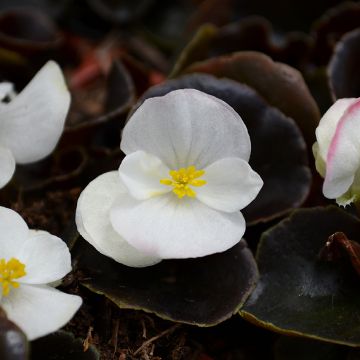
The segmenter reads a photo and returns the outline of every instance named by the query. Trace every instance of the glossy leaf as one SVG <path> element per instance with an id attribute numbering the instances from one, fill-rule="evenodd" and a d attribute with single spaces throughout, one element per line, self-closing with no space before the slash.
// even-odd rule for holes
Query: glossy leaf
<path id="1" fill-rule="evenodd" d="M 92 344 L 85 352 L 84 349 L 83 340 L 75 338 L 73 334 L 63 331 L 59 331 L 36 340 L 31 343 L 31 360 L 45 359 L 48 360 L 100 360 L 100 355 L 96 349 Z"/>
<path id="2" fill-rule="evenodd" d="M 161 317 L 175 321 L 202 326 L 209 326 L 214 325 L 228 318 L 240 308 L 255 285 L 257 278 L 257 268 L 251 252 L 244 241 L 227 251 L 202 258 L 179 260 L 167 260 L 153 266 L 144 268 L 133 268 L 122 265 L 99 253 L 85 241 L 81 240 L 77 242 L 73 252 L 78 268 L 84 275 L 81 283 L 93 292 L 104 295 L 121 308 L 132 309 L 138 309 L 154 313 Z"/>
<path id="3" fill-rule="evenodd" d="M 188 73 L 201 72 L 208 73 L 220 78 L 225 77 L 246 84 L 254 89 L 271 105 L 278 108 L 286 115 L 294 119 L 303 133 L 308 145 L 312 146 L 315 139 L 315 129 L 320 118 L 319 110 L 304 81 L 300 73 L 293 68 L 285 64 L 272 61 L 270 57 L 257 52 L 244 51 L 218 57 L 193 64 L 184 70 L 184 73 Z"/>
<path id="4" fill-rule="evenodd" d="M 340 208 L 334 207 L 297 210 L 291 217 L 283 221 L 271 229 L 262 236 L 258 249 L 257 258 L 260 274 L 260 279 L 256 288 L 240 313 L 242 317 L 258 325 L 277 332 L 312 338 L 345 345 L 356 346 L 360 345 L 359 321 L 357 316 L 360 302 L 360 291 L 358 274 L 353 270 L 349 260 L 337 263 L 324 261 L 319 257 L 319 253 L 326 243 L 328 237 L 338 231 L 343 231 L 350 239 L 360 239 L 360 221 Z"/>
<path id="5" fill-rule="evenodd" d="M 248 223 L 267 220 L 283 214 L 302 204 L 308 193 L 311 180 L 311 174 L 307 166 L 306 147 L 302 137 L 295 123 L 290 119 L 286 117 L 278 110 L 271 107 L 253 90 L 246 86 L 227 79 L 220 79 L 204 74 L 193 74 L 165 82 L 148 90 L 143 96 L 137 106 L 146 98 L 164 95 L 173 90 L 183 88 L 194 88 L 219 98 L 231 105 L 240 115 L 248 129 L 252 146 L 250 161 L 252 168 L 259 173 L 264 182 L 264 186 L 255 200 L 243 210 L 245 216 Z"/>

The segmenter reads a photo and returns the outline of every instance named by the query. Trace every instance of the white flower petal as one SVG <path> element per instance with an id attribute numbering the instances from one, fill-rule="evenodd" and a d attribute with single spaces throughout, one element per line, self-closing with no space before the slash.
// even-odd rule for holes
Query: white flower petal
<path id="1" fill-rule="evenodd" d="M 76 212 L 76 222 L 79 233 L 92 245 L 101 253 L 127 266 L 140 267 L 152 265 L 160 261 L 159 257 L 149 256 L 144 254 L 127 243 L 113 228 L 110 221 L 110 209 L 114 201 L 120 196 L 127 192 L 120 179 L 117 171 L 112 171 L 101 175 L 88 184 L 79 197 Z"/>
<path id="2" fill-rule="evenodd" d="M 11 179 L 14 173 L 16 164 L 13 156 L 10 150 L 6 148 L 0 146 L 0 188 L 4 187 Z"/>
<path id="3" fill-rule="evenodd" d="M 162 160 L 168 168 L 175 170 L 179 168 L 194 165 L 199 169 L 206 167 L 216 160 L 227 157 L 239 157 L 247 161 L 250 155 L 251 146 L 247 128 L 238 114 L 226 103 L 212 96 L 193 89 L 183 89 L 171 92 L 164 96 L 147 99 L 133 114 L 123 131 L 121 149 L 127 154 L 140 150 L 153 154 Z"/>
<path id="4" fill-rule="evenodd" d="M 0 259 L 4 257 L 7 261 L 12 257 L 16 257 L 20 247 L 21 247 L 26 240 L 29 235 L 29 230 L 27 225 L 20 215 L 14 211 L 10 209 L 4 207 L 0 207 Z"/>
<path id="5" fill-rule="evenodd" d="M 65 84 L 64 78 L 58 65 L 54 61 L 49 61 L 35 76 L 22 92 L 11 102 L 0 106 L 0 144 L 10 149 L 15 157 L 17 163 L 27 163 L 39 160 L 50 154 L 55 147 L 62 133 L 66 116 L 70 105 L 70 95 Z"/>
<path id="6" fill-rule="evenodd" d="M 61 239 L 46 232 L 42 231 L 33 235 L 33 231 L 24 243 L 17 254 L 17 259 L 27 266 L 25 267 L 26 275 L 18 280 L 20 283 L 35 284 L 47 284 L 58 280 L 62 278 L 71 271 L 71 256 L 68 247 Z"/>
<path id="7" fill-rule="evenodd" d="M 197 200 L 189 198 L 178 199 L 174 194 L 168 194 L 152 198 L 145 201 L 139 201 L 126 194 L 118 198 L 111 212 L 111 221 L 114 228 L 121 235 L 132 245 L 141 251 L 164 258 L 184 258 L 199 257 L 227 250 L 240 241 L 245 230 L 245 222 L 241 212 L 228 213 L 220 212 L 208 207 Z"/>
<path id="8" fill-rule="evenodd" d="M 143 151 L 137 151 L 126 156 L 119 167 L 119 173 L 120 177 L 130 194 L 138 200 L 142 200 L 170 192 L 173 188 L 160 184 L 160 179 L 167 178 L 169 177 L 169 170 L 162 162 L 159 158 Z"/>
<path id="9" fill-rule="evenodd" d="M 5 311 L 9 319 L 19 326 L 25 333 L 30 341 L 56 331 L 65 325 L 73 316 L 82 304 L 82 300 L 79 296 L 71 295 L 62 292 L 48 286 L 39 286 L 22 284 L 16 289 L 12 289 L 8 297 L 3 297 L 0 304 Z"/>
<path id="10" fill-rule="evenodd" d="M 357 172 L 360 167 L 360 135 L 360 101 L 359 99 L 349 106 L 340 120 L 337 127 L 328 151 L 326 165 L 326 174 L 323 189 L 324 195 L 329 198 L 338 198 L 347 192 L 353 182 Z"/>
<path id="11" fill-rule="evenodd" d="M 329 148 L 334 135 L 338 124 L 342 116 L 348 107 L 358 100 L 354 98 L 349 98 L 347 99 L 340 99 L 335 102 L 327 111 L 323 116 L 320 121 L 318 126 L 315 132 L 317 140 L 319 145 L 318 152 L 322 159 L 326 161 Z"/>
<path id="12" fill-rule="evenodd" d="M 13 84 L 9 82 L 1 82 L 0 85 L 0 101 L 3 101 L 7 96 L 13 98 L 15 94 Z"/>
<path id="13" fill-rule="evenodd" d="M 205 174 L 200 178 L 208 182 L 203 186 L 194 188 L 198 199 L 205 204 L 217 210 L 228 212 L 232 212 L 240 210 L 246 206 L 255 199 L 263 185 L 263 181 L 257 173 L 253 171 L 247 162 L 239 158 L 225 158 L 215 162 L 205 169 Z"/>

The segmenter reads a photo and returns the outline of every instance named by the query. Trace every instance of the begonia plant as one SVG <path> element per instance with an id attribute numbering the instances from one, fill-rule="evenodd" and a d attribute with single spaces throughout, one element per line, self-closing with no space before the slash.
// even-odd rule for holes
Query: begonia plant
<path id="1" fill-rule="evenodd" d="M 323 192 L 326 197 L 331 199 L 335 199 L 338 204 L 344 206 L 359 200 L 360 188 L 360 143 L 359 139 L 360 125 L 358 120 L 360 115 L 360 99 L 352 98 L 337 100 L 323 116 L 316 131 L 317 142 L 313 145 L 313 150 L 316 162 L 316 167 L 318 171 L 324 178 Z"/>
<path id="2" fill-rule="evenodd" d="M 101 175 L 88 185 L 79 198 L 76 216 L 78 229 L 81 235 L 102 253 L 124 264 L 135 266 L 147 266 L 166 258 L 182 258 L 199 257 L 227 250 L 240 241 L 245 231 L 245 221 L 240 211 L 256 197 L 263 183 L 259 175 L 252 170 L 248 163 L 251 147 L 248 132 L 240 116 L 227 104 L 216 98 L 193 89 L 185 89 L 172 92 L 164 96 L 146 100 L 131 117 L 123 131 L 121 146 L 126 155 L 117 172 L 111 172 Z"/>
<path id="3" fill-rule="evenodd" d="M 80 296 L 66 294 L 54 288 L 55 284 L 71 271 L 71 257 L 67 246 L 61 239 L 45 231 L 30 230 L 21 216 L 11 209 L 0 207 L 0 242 L 1 246 L 0 257 L 0 306 L 5 312 L 8 318 L 21 328 L 25 333 L 30 341 L 53 332 L 65 325 L 73 316 L 79 308 L 82 302 Z"/>
<path id="4" fill-rule="evenodd" d="M 66 86 L 62 71 L 54 61 L 48 61 L 34 77 L 28 85 L 16 96 L 11 83 L 2 83 L 0 89 L 0 115 L 1 119 L 0 126 L 0 188 L 5 186 L 11 179 L 15 170 L 16 164 L 26 164 L 35 162 L 48 156 L 54 149 L 63 131 L 65 120 L 70 104 L 70 94 Z"/>

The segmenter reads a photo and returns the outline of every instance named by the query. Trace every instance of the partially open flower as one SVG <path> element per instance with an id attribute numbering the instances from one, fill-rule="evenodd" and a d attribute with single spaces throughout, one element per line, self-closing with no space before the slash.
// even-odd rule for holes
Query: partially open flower
<path id="1" fill-rule="evenodd" d="M 352 98 L 338 100 L 332 105 L 322 118 L 316 131 L 317 142 L 313 145 L 313 152 L 315 157 L 317 171 L 324 177 L 323 192 L 325 197 L 332 199 L 336 199 L 337 203 L 344 206 L 352 202 L 360 200 L 360 99 Z"/>
<path id="2" fill-rule="evenodd" d="M 0 306 L 6 313 L 7 317 L 21 328 L 30 340 L 46 335 L 57 330 L 68 322 L 79 308 L 82 302 L 79 296 L 66 294 L 54 288 L 52 284 L 65 276 L 71 269 L 71 259 L 69 251 L 65 243 L 60 239 L 44 231 L 29 230 L 21 216 L 9 208 L 0 207 Z"/>
<path id="3" fill-rule="evenodd" d="M 62 133 L 66 116 L 70 105 L 70 95 L 65 84 L 63 75 L 58 65 L 53 61 L 48 61 L 21 93 L 16 96 L 11 83 L 0 83 L 0 188 L 6 185 L 12 177 L 15 170 L 15 164 L 25 164 L 35 162 L 49 155 L 55 147 Z M 11 102 L 3 102 L 7 97 Z"/>
<path id="4" fill-rule="evenodd" d="M 199 257 L 227 250 L 240 241 L 245 230 L 245 221 L 240 211 L 256 197 L 263 183 L 259 175 L 252 170 L 248 163 L 250 155 L 250 139 L 246 128 L 241 118 L 229 105 L 214 97 L 193 89 L 175 90 L 165 96 L 148 99 L 138 108 L 124 128 L 121 147 L 126 155 L 118 171 L 103 174 L 90 183 L 80 196 L 77 209 L 77 224 L 80 234 L 102 253 L 122 263 L 133 266 L 145 266 L 167 258 L 182 258 Z"/>

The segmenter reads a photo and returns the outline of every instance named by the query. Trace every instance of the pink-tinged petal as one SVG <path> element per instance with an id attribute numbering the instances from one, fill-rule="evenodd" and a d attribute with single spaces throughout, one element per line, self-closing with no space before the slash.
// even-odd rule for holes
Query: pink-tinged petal
<path id="1" fill-rule="evenodd" d="M 227 104 L 219 99 L 194 89 L 174 90 L 164 96 L 147 99 L 133 114 L 123 130 L 121 148 L 127 155 L 140 149 L 161 159 L 168 168 L 173 169 L 195 165 L 199 170 L 219 159 L 227 157 L 239 157 L 248 162 L 251 148 L 250 141 L 247 129 L 240 116 Z"/>
<path id="2" fill-rule="evenodd" d="M 350 105 L 340 119 L 328 151 L 326 165 L 326 174 L 323 189 L 324 195 L 329 198 L 337 198 L 343 195 L 351 186 L 354 180 L 356 174 L 359 169 L 360 165 L 360 99 L 359 99 Z"/>
<path id="3" fill-rule="evenodd" d="M 336 129 L 341 118 L 349 107 L 357 101 L 357 99 L 353 98 L 338 99 L 327 111 L 322 117 L 316 130 L 316 137 L 318 144 L 318 153 L 324 162 L 326 161 L 329 148 L 336 131 Z"/>
<path id="4" fill-rule="evenodd" d="M 130 244 L 140 251 L 165 259 L 172 258 L 189 258 L 200 257 L 227 250 L 240 241 L 245 231 L 245 220 L 240 212 L 227 213 L 215 210 L 209 207 L 196 199 L 188 198 L 179 199 L 173 193 L 155 197 L 144 201 L 139 201 L 126 194 L 118 198 L 111 211 L 111 222 L 115 230 Z"/>

